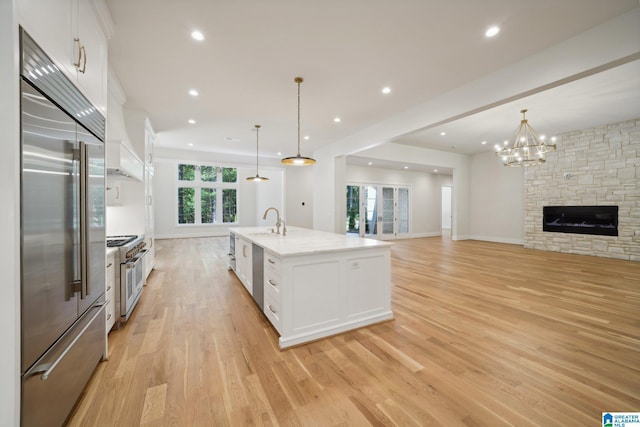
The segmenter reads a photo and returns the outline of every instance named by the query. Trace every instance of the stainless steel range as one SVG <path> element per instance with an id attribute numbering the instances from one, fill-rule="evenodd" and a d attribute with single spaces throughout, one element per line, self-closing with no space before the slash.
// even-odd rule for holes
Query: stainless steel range
<path id="1" fill-rule="evenodd" d="M 116 315 L 119 315 L 119 322 L 126 322 L 129 318 L 142 293 L 144 282 L 143 258 L 147 252 L 145 248 L 144 236 L 127 235 L 125 236 L 106 236 L 107 247 L 118 247 L 118 252 L 115 257 L 116 262 L 120 262 L 120 269 L 116 268 L 116 274 L 115 283 L 120 285 L 116 287 L 115 298 Z"/>

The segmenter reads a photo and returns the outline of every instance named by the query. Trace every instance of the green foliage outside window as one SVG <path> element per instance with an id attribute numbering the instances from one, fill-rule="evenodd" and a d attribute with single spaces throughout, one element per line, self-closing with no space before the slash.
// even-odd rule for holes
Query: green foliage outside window
<path id="1" fill-rule="evenodd" d="M 210 224 L 215 223 L 216 213 L 216 190 L 211 188 L 201 188 L 201 223 L 205 224 L 206 223 Z"/>
<path id="2" fill-rule="evenodd" d="M 195 210 L 194 206 L 195 198 L 195 189 L 191 188 L 180 187 L 178 190 L 178 224 L 191 224 L 195 223 Z"/>
<path id="3" fill-rule="evenodd" d="M 347 232 L 358 232 L 359 230 L 359 186 L 354 186 L 348 185 L 346 188 L 346 198 L 347 204 L 346 208 L 347 212 Z"/>
<path id="4" fill-rule="evenodd" d="M 222 170 L 222 182 L 229 183 L 233 183 L 237 182 L 237 169 L 235 168 L 229 168 L 223 167 Z"/>
<path id="5" fill-rule="evenodd" d="M 214 166 L 201 166 L 200 169 L 201 177 L 201 181 L 208 182 L 216 182 L 217 178 L 217 172 L 218 168 Z"/>
<path id="6" fill-rule="evenodd" d="M 195 179 L 195 173 L 196 167 L 195 165 L 183 164 L 179 164 L 178 167 L 178 180 L 181 181 L 194 181 Z"/>
<path id="7" fill-rule="evenodd" d="M 210 184 L 214 183 L 237 183 L 237 168 L 183 164 L 178 164 L 178 181 L 192 181 L 194 184 L 182 184 L 183 186 L 178 188 L 178 224 L 201 224 L 234 223 L 238 222 L 237 207 L 237 188 L 216 188 L 215 185 L 229 187 L 234 185 Z M 197 212 L 195 206 L 200 206 Z M 219 213 L 222 209 L 222 219 Z M 219 194 L 222 198 L 220 201 Z"/>
<path id="8" fill-rule="evenodd" d="M 232 223 L 237 222 L 237 209 L 236 196 L 237 190 L 233 189 L 223 189 L 223 223 Z"/>

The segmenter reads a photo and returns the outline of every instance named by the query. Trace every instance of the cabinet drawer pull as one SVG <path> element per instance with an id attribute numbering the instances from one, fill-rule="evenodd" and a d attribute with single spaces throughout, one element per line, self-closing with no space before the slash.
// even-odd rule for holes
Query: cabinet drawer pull
<path id="1" fill-rule="evenodd" d="M 275 288 L 277 288 L 277 283 L 270 279 L 269 278 L 268 283 L 271 285 Z"/>
<path id="2" fill-rule="evenodd" d="M 272 264 L 275 264 L 276 262 L 269 258 L 268 257 L 268 262 Z"/>
<path id="3" fill-rule="evenodd" d="M 276 314 L 277 314 L 277 311 L 274 309 L 273 308 L 271 305 L 268 305 L 269 310 L 273 313 Z"/>
<path id="4" fill-rule="evenodd" d="M 112 316 L 112 314 L 110 313 L 108 313 L 107 318 L 107 320 L 110 320 Z"/>
<path id="5" fill-rule="evenodd" d="M 107 288 L 106 292 L 109 292 L 112 288 L 112 287 L 110 284 Z"/>
<path id="6" fill-rule="evenodd" d="M 113 264 L 114 263 L 109 263 L 106 268 L 108 268 L 112 266 Z"/>

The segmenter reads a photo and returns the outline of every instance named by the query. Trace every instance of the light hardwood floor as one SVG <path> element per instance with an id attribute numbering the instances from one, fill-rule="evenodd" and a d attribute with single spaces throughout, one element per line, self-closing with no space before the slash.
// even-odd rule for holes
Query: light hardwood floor
<path id="1" fill-rule="evenodd" d="M 277 349 L 277 335 L 235 276 L 227 270 L 228 238 L 205 238 L 158 241 L 157 266 L 128 325 L 110 334 L 110 360 L 100 364 L 71 420 L 70 426 L 224 426 L 228 425 L 335 426 L 441 425 L 454 426 L 599 426 L 602 411 L 640 411 L 640 263 L 528 250 L 515 245 L 431 238 L 397 241 L 392 249 L 392 305 L 394 320 L 284 351 Z"/>

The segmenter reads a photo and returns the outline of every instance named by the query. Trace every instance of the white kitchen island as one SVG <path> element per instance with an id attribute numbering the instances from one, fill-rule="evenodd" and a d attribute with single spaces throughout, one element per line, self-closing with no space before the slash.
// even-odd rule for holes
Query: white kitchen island
<path id="1" fill-rule="evenodd" d="M 257 227 L 230 228 L 231 238 L 235 243 L 235 262 L 230 265 L 247 290 L 251 294 L 279 334 L 279 347 L 285 348 L 394 318 L 390 304 L 390 243 L 294 227 L 288 227 L 286 236 L 272 233 L 271 228 Z"/>

